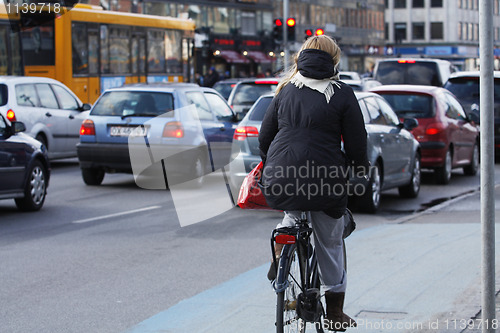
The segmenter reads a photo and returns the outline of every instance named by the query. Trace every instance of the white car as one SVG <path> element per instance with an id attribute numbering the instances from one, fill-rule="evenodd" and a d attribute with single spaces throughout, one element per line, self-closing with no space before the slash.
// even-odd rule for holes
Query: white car
<path id="1" fill-rule="evenodd" d="M 87 117 L 91 106 L 81 102 L 71 90 L 63 84 L 53 79 L 38 77 L 0 76 L 0 114 L 10 121 L 19 121 L 24 123 L 26 127 L 26 133 L 41 142 L 47 148 L 50 159 L 76 157 L 76 145 L 79 141 L 79 132 L 82 121 Z"/>

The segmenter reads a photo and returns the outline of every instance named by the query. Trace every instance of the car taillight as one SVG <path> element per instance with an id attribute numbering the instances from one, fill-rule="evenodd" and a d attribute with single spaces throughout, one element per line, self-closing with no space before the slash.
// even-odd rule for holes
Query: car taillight
<path id="1" fill-rule="evenodd" d="M 165 126 L 163 132 L 163 137 L 165 137 L 182 138 L 184 135 L 184 131 L 181 122 L 175 121 L 171 122 L 168 122 Z"/>
<path id="2" fill-rule="evenodd" d="M 239 141 L 243 141 L 244 140 L 248 137 L 258 137 L 259 133 L 257 128 L 252 126 L 239 126 L 241 127 L 237 127 L 232 138 Z"/>
<path id="3" fill-rule="evenodd" d="M 441 133 L 445 128 L 445 126 L 443 124 L 439 123 L 432 123 L 427 126 L 425 132 L 426 135 L 435 135 Z"/>
<path id="4" fill-rule="evenodd" d="M 16 119 L 15 112 L 12 110 L 8 110 L 6 115 L 8 120 L 12 122 L 12 121 L 16 121 Z"/>
<path id="5" fill-rule="evenodd" d="M 80 130 L 80 135 L 95 135 L 95 127 L 93 121 L 89 119 L 85 119 L 82 123 Z"/>

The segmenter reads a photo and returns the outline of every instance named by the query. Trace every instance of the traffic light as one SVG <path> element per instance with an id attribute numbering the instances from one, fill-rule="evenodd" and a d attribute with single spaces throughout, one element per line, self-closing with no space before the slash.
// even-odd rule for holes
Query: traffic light
<path id="1" fill-rule="evenodd" d="M 273 39 L 278 42 L 281 42 L 283 39 L 283 22 L 282 18 L 278 18 L 274 20 L 273 33 Z"/>
<path id="2" fill-rule="evenodd" d="M 294 18 L 288 18 L 286 22 L 287 26 L 287 37 L 288 41 L 290 41 L 294 42 L 295 40 L 295 30 L 296 22 Z"/>
<path id="3" fill-rule="evenodd" d="M 304 37 L 304 41 L 305 40 L 313 35 L 313 31 L 311 29 L 307 29 L 303 32 L 305 33 Z"/>
<path id="4" fill-rule="evenodd" d="M 315 35 L 317 36 L 324 35 L 324 30 L 320 28 L 319 28 L 315 30 Z"/>

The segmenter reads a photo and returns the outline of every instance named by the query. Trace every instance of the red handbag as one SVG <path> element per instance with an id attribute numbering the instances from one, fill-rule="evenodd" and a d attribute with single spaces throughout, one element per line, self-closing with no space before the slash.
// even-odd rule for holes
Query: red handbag
<path id="1" fill-rule="evenodd" d="M 261 177 L 263 167 L 263 163 L 261 161 L 245 178 L 241 186 L 238 197 L 237 204 L 240 208 L 245 209 L 272 209 L 268 206 L 262 191 L 258 184 Z"/>

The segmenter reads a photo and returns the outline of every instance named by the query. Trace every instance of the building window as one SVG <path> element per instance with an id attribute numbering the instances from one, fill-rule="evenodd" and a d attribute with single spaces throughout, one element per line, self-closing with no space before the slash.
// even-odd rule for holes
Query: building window
<path id="1" fill-rule="evenodd" d="M 414 22 L 412 25 L 412 39 L 415 40 L 421 40 L 425 38 L 425 24 L 422 22 Z"/>
<path id="2" fill-rule="evenodd" d="M 431 39 L 443 39 L 443 23 L 441 22 L 431 22 Z"/>
<path id="3" fill-rule="evenodd" d="M 458 40 L 463 40 L 462 29 L 462 25 L 461 21 L 458 25 Z"/>
<path id="4" fill-rule="evenodd" d="M 246 36 L 252 36 L 256 35 L 256 17 L 255 12 L 241 12 L 241 35 Z"/>
<path id="5" fill-rule="evenodd" d="M 394 0 L 394 8 L 406 8 L 406 0 Z"/>
<path id="6" fill-rule="evenodd" d="M 413 8 L 424 8 L 424 0 L 413 0 Z"/>
<path id="7" fill-rule="evenodd" d="M 406 23 L 395 23 L 394 28 L 394 32 L 395 40 L 396 44 L 400 44 L 402 41 L 407 39 L 407 28 Z"/>
<path id="8" fill-rule="evenodd" d="M 385 23 L 384 34 L 384 36 L 385 40 L 389 40 L 389 27 L 388 23 Z"/>
<path id="9" fill-rule="evenodd" d="M 443 7 L 443 1 L 441 0 L 431 0 L 431 7 L 434 8 L 439 8 Z"/>

